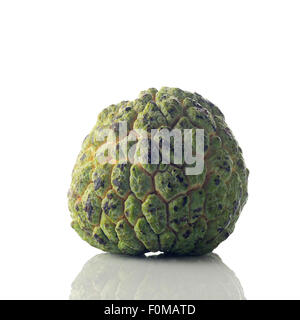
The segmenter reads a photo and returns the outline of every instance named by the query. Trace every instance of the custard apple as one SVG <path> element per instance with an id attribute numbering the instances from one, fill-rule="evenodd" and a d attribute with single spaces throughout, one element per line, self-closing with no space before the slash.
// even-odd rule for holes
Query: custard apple
<path id="1" fill-rule="evenodd" d="M 236 222 L 247 199 L 247 184 L 249 172 L 243 160 L 242 151 L 225 121 L 224 116 L 217 106 L 196 93 L 192 93 L 176 88 L 163 87 L 158 91 L 152 88 L 141 92 L 138 98 L 132 101 L 123 101 L 105 108 L 99 115 L 96 124 L 84 141 L 73 170 L 71 186 L 68 193 L 68 201 L 72 219 L 71 225 L 83 239 L 93 246 L 108 252 L 135 255 L 158 251 L 173 255 L 202 255 L 212 251 L 233 232 Z M 156 144 L 152 140 L 150 133 L 155 129 L 164 129 L 170 130 L 177 129 L 184 134 L 187 129 L 191 129 L 191 143 L 193 154 L 199 144 L 195 133 L 199 128 L 203 131 L 203 170 L 198 174 L 187 174 L 187 169 L 194 166 L 185 159 L 179 165 L 176 159 L 175 138 L 170 140 L 169 164 L 165 160 L 165 151 L 162 147 L 162 139 Z M 151 157 L 152 151 L 149 145 L 155 145 L 158 150 L 158 157 L 155 162 Z M 115 133 L 116 140 L 108 140 L 107 129 Z M 146 148 L 141 147 L 148 136 L 150 143 Z M 120 127 L 126 122 L 125 134 L 121 134 Z M 114 147 L 115 153 L 107 153 L 110 147 Z M 139 134 L 139 130 L 146 132 L 146 137 Z M 145 155 L 150 161 L 141 161 Z M 107 161 L 98 161 L 107 155 Z M 124 161 L 124 157 L 135 161 Z M 134 133 L 135 139 L 129 139 Z"/>

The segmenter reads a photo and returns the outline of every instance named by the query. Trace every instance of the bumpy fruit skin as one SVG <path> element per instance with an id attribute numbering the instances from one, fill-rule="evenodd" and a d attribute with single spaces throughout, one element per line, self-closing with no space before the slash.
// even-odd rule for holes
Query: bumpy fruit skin
<path id="1" fill-rule="evenodd" d="M 91 245 L 105 251 L 133 255 L 159 251 L 174 255 L 202 255 L 212 251 L 233 232 L 236 222 L 247 199 L 247 182 L 249 172 L 243 160 L 242 151 L 225 121 L 224 116 L 219 108 L 198 94 L 175 88 L 162 87 L 160 91 L 152 88 L 141 92 L 138 99 L 131 101 L 123 101 L 116 105 L 110 105 L 99 114 L 97 122 L 92 131 L 85 139 L 73 170 L 72 181 L 68 196 L 73 227 L 81 237 Z M 109 163 L 101 164 L 97 161 L 97 155 L 106 141 L 99 138 L 104 129 L 113 129 L 117 134 L 120 121 L 127 121 L 128 130 L 141 129 L 147 130 L 163 128 L 194 129 L 204 129 L 204 144 L 205 158 L 204 171 L 199 175 L 185 175 L 186 164 L 179 165 L 154 164 Z"/>

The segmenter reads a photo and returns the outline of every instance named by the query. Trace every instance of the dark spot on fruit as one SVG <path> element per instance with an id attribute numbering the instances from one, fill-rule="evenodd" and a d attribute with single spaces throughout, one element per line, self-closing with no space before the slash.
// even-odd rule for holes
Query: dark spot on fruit
<path id="1" fill-rule="evenodd" d="M 101 186 L 103 189 L 104 185 L 104 182 L 101 178 L 97 178 L 94 182 L 94 188 L 96 192 Z"/>
<path id="2" fill-rule="evenodd" d="M 218 177 L 214 179 L 215 184 L 218 185 L 220 184 L 220 178 Z"/>
<path id="3" fill-rule="evenodd" d="M 113 183 L 116 187 L 120 187 L 121 186 L 121 182 L 117 179 L 115 179 L 112 181 Z"/>
<path id="4" fill-rule="evenodd" d="M 233 209 L 235 213 L 238 207 L 238 203 L 239 202 L 235 201 L 233 203 Z"/>
<path id="5" fill-rule="evenodd" d="M 192 100 L 193 105 L 197 108 L 199 109 L 203 109 L 203 106 L 202 108 L 201 104 L 194 100 Z"/>
<path id="6" fill-rule="evenodd" d="M 240 158 L 237 162 L 237 166 L 242 169 L 244 169 L 244 165 L 242 160 Z"/>
<path id="7" fill-rule="evenodd" d="M 91 220 L 92 215 L 94 210 L 93 209 L 93 208 L 90 198 L 88 197 L 86 204 L 84 208 L 84 210 L 87 214 L 88 218 L 88 220 Z"/>
<path id="8" fill-rule="evenodd" d="M 180 222 L 186 222 L 188 220 L 187 217 L 183 216 L 185 217 L 180 218 Z"/>
<path id="9" fill-rule="evenodd" d="M 94 237 L 96 241 L 100 244 L 105 245 L 106 243 L 103 239 L 98 236 L 100 235 L 95 234 Z"/>
<path id="10" fill-rule="evenodd" d="M 226 240 L 229 236 L 230 235 L 229 232 L 225 232 L 223 235 L 223 239 Z"/>
<path id="11" fill-rule="evenodd" d="M 119 164 L 118 163 L 117 168 L 121 169 L 122 172 L 126 166 L 126 164 L 124 163 L 120 163 L 122 164 Z"/>
<path id="12" fill-rule="evenodd" d="M 176 177 L 180 183 L 182 183 L 184 179 L 180 176 L 179 175 L 177 176 Z"/>
<path id="13" fill-rule="evenodd" d="M 103 208 L 103 209 L 106 214 L 108 214 L 110 208 L 109 207 L 108 202 L 105 202 Z"/>
<path id="14" fill-rule="evenodd" d="M 190 236 L 191 232 L 190 230 L 187 230 L 183 235 L 184 238 L 186 239 Z"/>

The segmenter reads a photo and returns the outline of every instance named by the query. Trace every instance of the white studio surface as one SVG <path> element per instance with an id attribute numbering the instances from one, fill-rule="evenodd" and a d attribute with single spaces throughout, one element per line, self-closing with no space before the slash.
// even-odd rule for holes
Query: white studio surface
<path id="1" fill-rule="evenodd" d="M 299 1 L 155 1 L 0 1 L 0 126 L 1 148 L 0 167 L 1 221 L 0 244 L 0 299 L 68 299 L 71 294 L 71 286 L 87 261 L 102 253 L 81 240 L 70 226 L 70 218 L 67 205 L 67 193 L 71 179 L 71 172 L 83 139 L 93 126 L 100 111 L 110 104 L 135 98 L 141 90 L 151 87 L 172 86 L 199 93 L 220 107 L 227 121 L 243 150 L 246 164 L 250 171 L 249 182 L 249 198 L 232 235 L 214 251 L 226 265 L 220 272 L 228 267 L 235 273 L 233 280 L 236 291 L 230 291 L 221 296 L 218 288 L 214 298 L 279 299 L 300 299 L 299 211 L 299 152 L 300 82 Z M 128 288 L 130 281 L 116 282 L 117 297 L 124 297 L 124 282 Z M 188 298 L 199 298 L 199 288 L 195 287 L 189 294 Z M 154 262 L 156 272 L 165 272 L 166 265 Z M 200 270 L 207 270 L 206 263 L 197 261 Z M 180 273 L 189 262 L 183 259 L 180 263 Z M 136 265 L 138 275 L 140 266 L 148 262 L 140 261 Z M 166 299 L 171 282 L 166 280 Z M 114 256 L 107 265 L 122 258 Z M 135 264 L 123 258 L 125 262 L 135 269 Z M 144 297 L 140 290 L 133 298 Z M 187 266 L 193 269 L 198 270 L 198 266 Z"/>

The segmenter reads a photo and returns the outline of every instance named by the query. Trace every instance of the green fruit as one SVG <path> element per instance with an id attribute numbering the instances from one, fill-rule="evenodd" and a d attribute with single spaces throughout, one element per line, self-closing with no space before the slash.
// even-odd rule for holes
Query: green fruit
<path id="1" fill-rule="evenodd" d="M 216 254 L 211 253 L 202 257 L 166 257 L 162 254 L 148 257 L 133 257 L 105 254 L 99 254 L 90 259 L 83 267 L 81 271 L 73 282 L 70 297 L 71 300 L 157 300 L 165 299 L 174 300 L 244 300 L 245 298 L 241 284 L 234 272 L 229 269 Z"/>
<path id="2" fill-rule="evenodd" d="M 135 255 L 151 252 L 161 251 L 167 254 L 182 255 L 201 255 L 212 251 L 233 232 L 235 224 L 247 199 L 247 182 L 249 172 L 243 160 L 242 151 L 226 123 L 222 112 L 213 104 L 198 94 L 188 92 L 175 88 L 164 87 L 159 91 L 152 89 L 141 92 L 139 98 L 133 101 L 123 101 L 116 105 L 109 106 L 100 113 L 96 125 L 85 139 L 73 170 L 71 187 L 68 194 L 69 204 L 72 220 L 72 226 L 83 239 L 93 246 L 105 251 Z M 145 163 L 139 160 L 143 157 L 149 158 L 149 146 L 144 149 L 145 136 L 138 135 L 137 146 L 130 155 L 130 151 L 135 142 L 124 139 L 130 135 L 130 131 L 138 132 L 142 128 L 146 134 L 146 141 L 152 130 L 165 128 L 171 130 L 175 128 L 181 130 L 192 129 L 192 151 L 196 149 L 195 129 L 204 129 L 204 171 L 197 175 L 187 175 L 185 169 L 192 166 L 184 162 L 179 165 L 175 160 L 174 149 L 171 140 L 170 164 L 165 164 L 163 148 L 159 147 L 159 158 L 157 162 Z M 112 145 L 117 146 L 113 162 L 99 163 L 99 157 L 108 155 L 105 129 L 111 129 L 116 135 L 116 139 Z M 127 130 L 122 136 L 119 130 L 121 124 L 125 120 L 127 124 Z M 136 160 L 124 162 L 124 155 Z"/>

